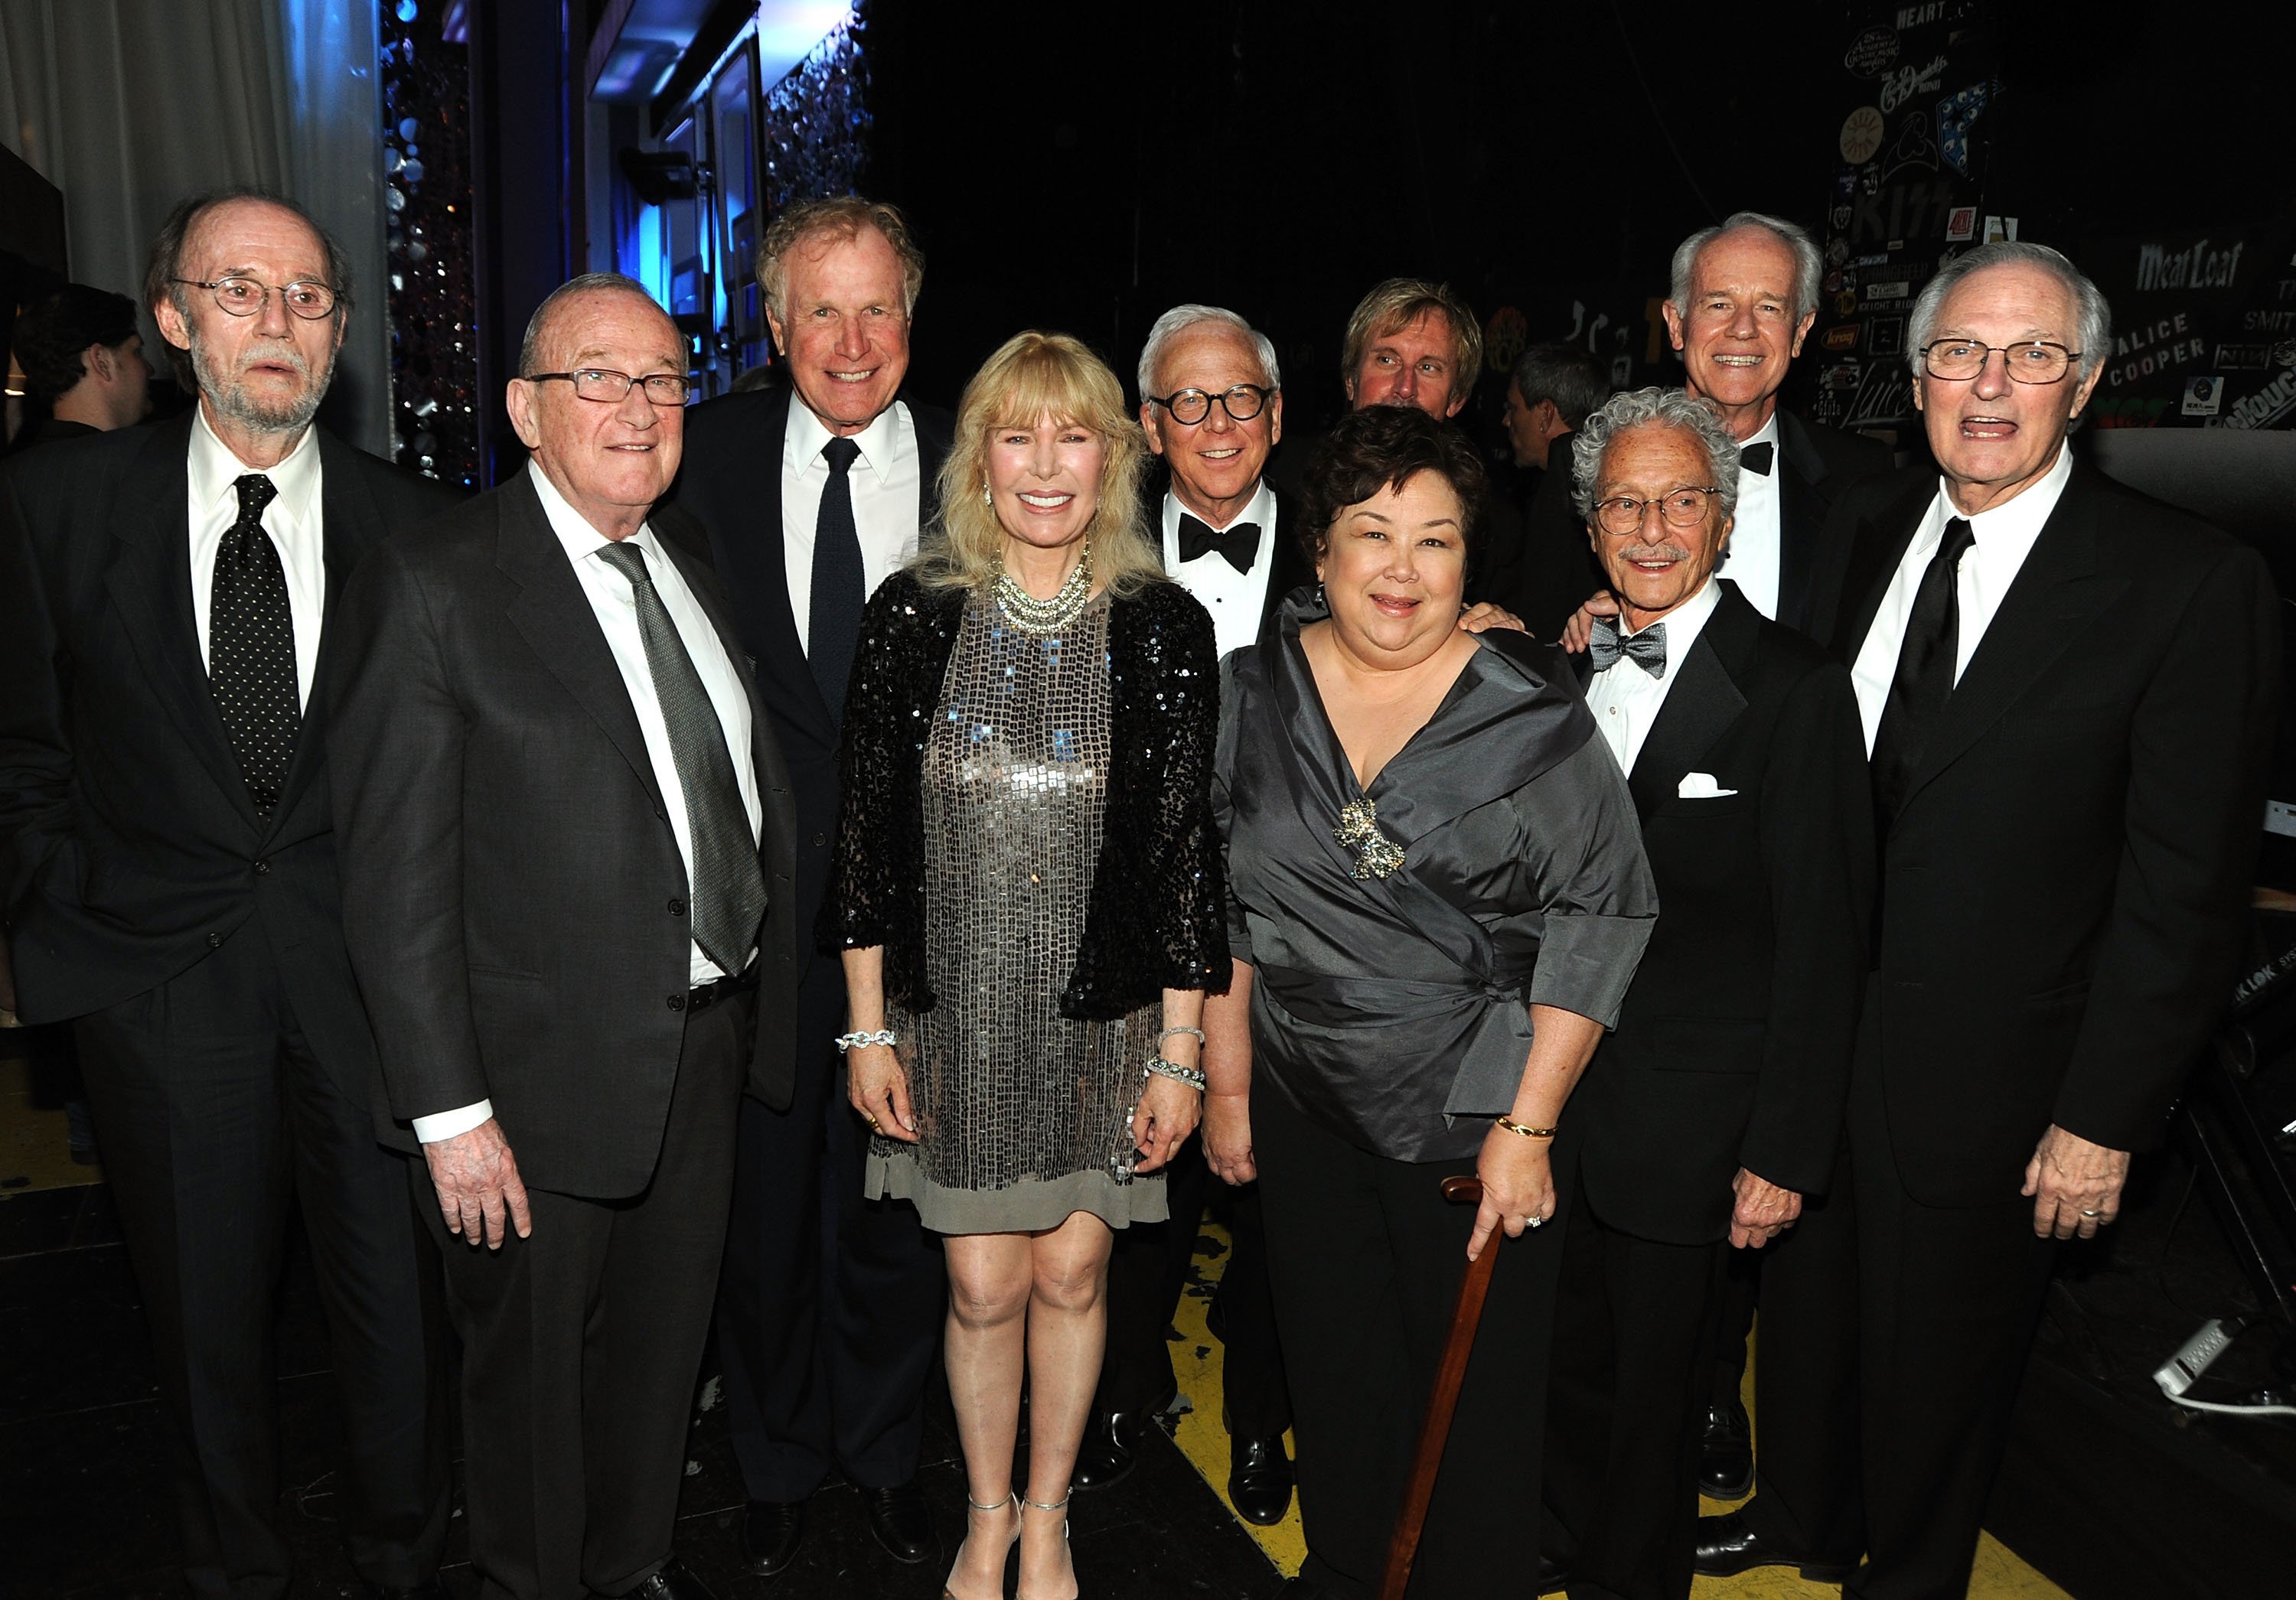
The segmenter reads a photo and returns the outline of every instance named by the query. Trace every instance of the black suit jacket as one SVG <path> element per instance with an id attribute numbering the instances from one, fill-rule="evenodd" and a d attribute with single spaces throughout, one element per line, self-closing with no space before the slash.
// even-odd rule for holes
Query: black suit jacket
<path id="1" fill-rule="evenodd" d="M 607 1200 L 638 1194 L 653 1173 L 682 1047 L 691 948 L 687 875 L 636 713 L 596 619 L 525 474 L 374 551 L 346 594 L 330 685 L 338 707 L 332 734 L 348 943 L 376 1034 L 393 1124 L 488 1099 L 529 1185 Z M 663 540 L 751 691 L 768 912 L 759 936 L 758 1026 L 748 1089 L 783 1105 L 791 1095 L 795 955 L 793 816 L 786 771 L 717 584 L 669 538 Z"/>
<path id="2" fill-rule="evenodd" d="M 81 1016 L 145 991 L 181 973 L 252 919 L 271 942 L 316 1054 L 355 1094 L 368 1093 L 373 1053 L 343 948 L 325 739 L 330 718 L 325 674 L 344 652 L 340 601 L 349 573 L 384 537 L 455 501 L 453 492 L 318 432 L 327 602 L 317 668 L 281 799 L 267 820 L 252 805 L 212 693 L 196 632 L 191 581 L 187 462 L 193 414 L 159 425 L 54 441 L 0 468 L 0 856 L 20 1011 L 31 1022 Z"/>
<path id="3" fill-rule="evenodd" d="M 682 467 L 671 499 L 691 516 L 700 536 L 688 548 L 713 567 L 729 596 L 736 630 L 755 662 L 759 689 L 788 767 L 796 807 L 797 899 L 801 929 L 812 929 L 826 890 L 840 799 L 837 751 L 842 707 L 825 702 L 800 643 L 789 592 L 783 537 L 781 468 L 792 391 L 783 388 L 727 395 L 688 412 Z M 954 421 L 946 412 L 906 401 L 921 457 L 920 527 L 929 527 L 939 515 L 938 479 L 950 445 Z"/>
<path id="4" fill-rule="evenodd" d="M 1299 586 L 1315 581 L 1313 566 L 1300 541 L 1298 529 L 1299 503 L 1296 497 L 1270 483 L 1276 509 L 1275 527 L 1262 530 L 1259 559 L 1270 563 L 1257 640 L 1263 644 L 1275 639 L 1276 620 L 1283 600 Z M 1160 465 L 1150 472 L 1144 489 L 1144 517 L 1151 537 L 1160 544 L 1164 503 L 1169 488 L 1169 469 Z M 1170 576 L 1185 588 L 1185 568 L 1194 563 L 1183 563 L 1174 568 Z M 1222 561 L 1218 554 L 1207 554 L 1199 561 Z"/>
<path id="5" fill-rule="evenodd" d="M 1804 634 L 1814 634 L 1838 598 L 1846 549 L 1824 536 L 1832 508 L 1849 483 L 1890 466 L 1887 447 L 1857 435 L 1810 423 L 1784 409 L 1778 411 L 1779 448 L 1772 470 L 1778 481 L 1780 509 L 1780 583 L 1776 620 Z M 1575 511 L 1573 464 L 1580 434 L 1575 432 L 1555 440 L 1513 555 L 1496 570 L 1493 587 L 1486 595 L 1521 615 L 1537 636 L 1553 638 L 1587 596 L 1606 587 L 1606 579 L 1590 546 L 1585 521 Z"/>
<path id="6" fill-rule="evenodd" d="M 1695 1244 L 1726 1237 L 1738 1167 L 1801 1194 L 1823 1193 L 1830 1178 L 1848 1087 L 1874 881 L 1870 790 L 1857 702 L 1846 670 L 1806 637 L 1761 617 L 1726 579 L 1718 604 L 1685 659 L 1628 777 L 1662 910 L 1613 1032 L 1603 1043 L 1570 1108 L 1584 1136 L 1584 1177 L 1595 1210 L 1611 1227 L 1666 1243 Z M 1697 800 L 1677 793 L 1686 774 L 1705 773 L 1731 795 Z"/>
<path id="7" fill-rule="evenodd" d="M 1915 1199 L 1931 1205 L 1976 1205 L 2013 1198 L 2037 1140 L 2052 1122 L 2100 1145 L 2129 1151 L 2156 1143 L 2182 1074 L 2227 1002 L 2243 936 L 2279 685 L 2278 603 L 2261 557 L 2198 520 L 2126 489 L 2076 461 L 2071 479 L 1939 718 L 1885 841 L 1879 949 L 1881 1082 L 1899 1176 Z M 1897 565 L 1938 490 L 1935 473 L 1920 468 L 1856 485 L 1837 506 L 1833 530 L 1849 549 L 1841 609 L 1828 639 L 1845 663 L 1855 663 Z"/>

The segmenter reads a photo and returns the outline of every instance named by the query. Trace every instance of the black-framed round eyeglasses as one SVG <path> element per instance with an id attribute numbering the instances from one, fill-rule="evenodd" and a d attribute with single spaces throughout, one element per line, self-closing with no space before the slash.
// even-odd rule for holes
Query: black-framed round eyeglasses
<path id="1" fill-rule="evenodd" d="M 1240 383 L 1215 396 L 1199 389 L 1183 389 L 1165 397 L 1147 396 L 1150 403 L 1164 407 L 1175 422 L 1185 425 L 1198 424 L 1207 419 L 1215 398 L 1231 419 L 1238 423 L 1249 422 L 1259 415 L 1277 390 Z"/>
<path id="2" fill-rule="evenodd" d="M 1687 529 L 1703 522 L 1713 496 L 1720 492 L 1717 486 L 1685 486 L 1652 500 L 1630 496 L 1616 496 L 1596 502 L 1593 508 L 1602 529 L 1616 536 L 1638 532 L 1651 506 L 1658 506 L 1663 521 L 1669 527 Z"/>
<path id="3" fill-rule="evenodd" d="M 641 378 L 611 369 L 582 369 L 578 371 L 523 374 L 528 382 L 564 381 L 570 382 L 579 398 L 603 404 L 619 404 L 636 385 L 642 384 L 648 402 L 661 407 L 683 406 L 693 386 L 685 375 L 678 373 L 658 373 Z"/>
<path id="4" fill-rule="evenodd" d="M 1948 339 L 1933 341 L 1920 349 L 1925 371 L 1931 376 L 1948 381 L 1970 381 L 1980 375 L 1991 354 L 2003 354 L 2007 375 L 2014 382 L 2035 385 L 2051 384 L 2062 381 L 2081 354 L 2053 341 L 2028 341 L 2004 347 L 1990 347 L 1972 340 Z"/>
<path id="5" fill-rule="evenodd" d="M 306 320 L 317 320 L 330 316 L 336 308 L 338 295 L 332 286 L 313 280 L 297 280 L 275 288 L 248 276 L 228 276 L 212 281 L 171 279 L 178 284 L 209 290 L 219 308 L 234 317 L 252 316 L 260 311 L 271 293 L 277 292 L 289 312 Z"/>

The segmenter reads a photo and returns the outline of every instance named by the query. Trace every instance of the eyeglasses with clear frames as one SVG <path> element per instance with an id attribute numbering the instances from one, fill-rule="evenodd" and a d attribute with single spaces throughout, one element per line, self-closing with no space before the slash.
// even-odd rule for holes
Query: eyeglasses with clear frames
<path id="1" fill-rule="evenodd" d="M 297 280 L 275 288 L 247 276 L 227 276 L 213 281 L 173 279 L 176 283 L 210 291 L 217 306 L 232 316 L 243 317 L 258 315 L 272 292 L 278 292 L 286 309 L 304 320 L 319 320 L 334 312 L 338 292 L 329 285 L 314 280 Z"/>
<path id="2" fill-rule="evenodd" d="M 1595 503 L 1593 508 L 1602 529 L 1614 535 L 1633 534 L 1641 529 L 1648 508 L 1658 506 L 1663 521 L 1672 528 L 1697 527 L 1705 518 L 1712 496 L 1720 492 L 1717 486 L 1684 486 L 1652 500 L 1629 496 L 1615 496 Z"/>
<path id="3" fill-rule="evenodd" d="M 1200 423 L 1209 416 L 1215 398 L 1231 419 L 1241 423 L 1259 416 L 1276 390 L 1248 384 L 1238 384 L 1216 396 L 1197 389 L 1184 389 L 1166 397 L 1147 396 L 1148 402 L 1164 407 L 1175 422 L 1187 426 Z"/>
<path id="4" fill-rule="evenodd" d="M 578 371 L 524 374 L 526 382 L 564 381 L 570 382 L 579 398 L 603 404 L 618 404 L 627 398 L 633 386 L 642 384 L 647 401 L 660 407 L 683 406 L 692 388 L 687 377 L 679 373 L 655 373 L 641 379 L 621 372 L 606 369 L 584 369 Z"/>
<path id="5" fill-rule="evenodd" d="M 1989 347 L 1972 340 L 1946 339 L 1932 341 L 1920 349 L 1924 369 L 1931 376 L 1948 381 L 1969 381 L 1978 378 L 1993 353 L 2004 355 L 2006 375 L 2016 382 L 2042 386 L 2062 382 L 2082 353 L 2051 341 L 2026 341 L 2006 347 Z"/>

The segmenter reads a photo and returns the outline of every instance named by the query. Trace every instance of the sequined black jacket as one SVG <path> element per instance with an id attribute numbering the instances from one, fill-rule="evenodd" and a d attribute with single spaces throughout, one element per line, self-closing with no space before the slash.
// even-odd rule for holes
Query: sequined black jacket
<path id="1" fill-rule="evenodd" d="M 1225 883 L 1208 795 L 1218 726 L 1217 652 L 1210 617 L 1178 585 L 1160 581 L 1135 597 L 1113 601 L 1110 621 L 1112 752 L 1103 840 L 1076 963 L 1057 1006 L 1064 1017 L 1114 1020 L 1160 999 L 1164 989 L 1226 990 L 1231 966 L 1225 929 Z M 922 758 L 967 598 L 966 591 L 929 589 L 908 572 L 897 572 L 880 587 L 867 606 L 844 713 L 840 756 L 843 797 L 830 886 L 816 932 L 824 950 L 883 946 L 885 993 L 914 1013 L 930 1010 L 936 1002 L 925 968 Z"/>

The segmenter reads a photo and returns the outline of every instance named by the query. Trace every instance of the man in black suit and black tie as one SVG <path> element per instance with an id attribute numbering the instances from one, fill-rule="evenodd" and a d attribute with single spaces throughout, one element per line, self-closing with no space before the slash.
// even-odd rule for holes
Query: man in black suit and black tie
<path id="1" fill-rule="evenodd" d="M 1846 671 L 1807 637 L 1764 619 L 1716 568 L 1732 537 L 1739 446 L 1711 406 L 1680 390 L 1643 390 L 1611 398 L 1577 435 L 1578 500 L 1622 613 L 1596 626 L 1587 694 L 1598 727 L 1628 775 L 1664 911 L 1620 1015 L 1565 1113 L 1582 1199 L 1568 1225 L 1550 1394 L 1546 1499 L 1562 1536 L 1553 1543 L 1576 1600 L 1681 1600 L 1690 1590 L 1708 1368 L 1702 1335 L 1723 1256 L 1770 1244 L 1832 1181 L 1860 991 L 1874 874 L 1870 806 L 1856 700 Z"/>
<path id="2" fill-rule="evenodd" d="M 690 1408 L 725 1237 L 738 1101 L 748 1093 L 787 1103 L 796 967 L 793 814 L 785 769 L 715 582 L 659 528 L 652 511 L 676 472 L 686 386 L 682 336 L 634 280 L 599 273 L 554 291 L 529 324 L 507 409 L 532 458 L 524 474 L 373 553 L 345 598 L 344 642 L 329 679 L 340 712 L 331 734 L 348 944 L 380 1046 L 390 1113 L 427 1159 L 416 1190 L 446 1253 L 447 1304 L 461 1335 L 469 1546 L 488 1600 L 569 1600 L 579 1595 L 708 1600 L 671 1550 Z"/>
<path id="3" fill-rule="evenodd" d="M 274 1299 L 291 1194 L 299 1201 L 326 1309 L 346 1431 L 341 1523 L 355 1568 L 379 1594 L 431 1596 L 448 1518 L 448 1467 L 433 1251 L 407 1207 L 408 1161 L 377 1145 L 374 1046 L 345 952 L 326 749 L 330 699 L 320 680 L 343 651 L 339 600 L 349 574 L 387 535 L 454 501 L 448 491 L 353 449 L 314 425 L 351 307 L 348 267 L 336 245 L 296 206 L 246 191 L 186 201 L 168 217 L 152 248 L 145 299 L 197 407 L 174 423 L 62 439 L 7 464 L 0 495 L 0 854 L 22 1016 L 34 1022 L 71 1019 L 107 1169 L 150 1320 L 170 1433 L 187 1584 L 198 1596 L 283 1596 L 290 1585 L 289 1546 L 278 1531 Z"/>
<path id="4" fill-rule="evenodd" d="M 848 1027 L 843 972 L 837 956 L 815 951 L 810 934 L 824 893 L 840 800 L 836 745 L 865 600 L 884 578 L 916 554 L 921 529 L 933 520 L 953 423 L 947 413 L 899 398 L 924 261 L 894 207 L 849 196 L 796 203 L 775 217 L 761 243 L 758 278 L 788 386 L 724 397 L 693 412 L 675 502 L 697 521 L 758 675 L 767 711 L 788 761 L 797 809 L 796 923 L 804 951 L 793 1099 L 784 1107 L 743 1103 L 732 1224 L 718 1317 L 726 1405 L 747 1494 L 742 1548 L 751 1571 L 771 1577 L 790 1565 L 804 1532 L 804 1504 L 833 1466 L 861 1489 L 873 1535 L 898 1561 L 921 1563 L 937 1554 L 939 1542 L 917 1482 L 925 1394 L 947 1296 L 940 1248 L 907 1202 L 861 1199 L 865 1131 L 849 1103 L 833 1041 Z"/>
<path id="5" fill-rule="evenodd" d="M 2261 558 L 2203 523 L 2117 486 L 2076 459 L 2065 438 L 2111 354 L 2109 309 L 2096 287 L 2054 250 L 2013 241 L 1963 254 L 1926 284 L 1910 318 L 1916 398 L 1938 468 L 1866 481 L 1841 500 L 1832 533 L 1849 545 L 1831 647 L 1851 669 L 1869 749 L 1882 867 L 1878 942 L 1854 1066 L 1849 1121 L 1859 1296 L 1833 1329 L 1862 1390 L 1862 1456 L 1815 1464 L 1861 1485 L 1866 1557 L 1844 1592 L 1874 1600 L 1963 1595 L 2059 1239 L 2090 1235 L 2116 1218 L 2132 1152 L 2157 1143 L 2183 1074 L 2228 999 L 2241 942 L 2278 689 L 2277 603 Z M 1702 1569 L 1746 1543 L 1702 1530 Z M 1755 1538 L 1751 1555 L 1775 1561 L 1802 1554 Z"/>

